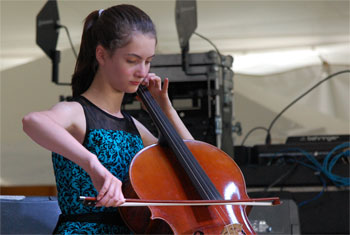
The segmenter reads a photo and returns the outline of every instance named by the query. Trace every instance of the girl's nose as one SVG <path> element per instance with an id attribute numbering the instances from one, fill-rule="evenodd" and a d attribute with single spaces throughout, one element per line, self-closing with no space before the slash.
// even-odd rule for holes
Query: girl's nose
<path id="1" fill-rule="evenodd" d="M 145 76 L 148 74 L 149 66 L 145 65 L 144 63 L 140 63 L 140 65 L 138 67 L 136 75 L 141 78 L 147 77 Z"/>

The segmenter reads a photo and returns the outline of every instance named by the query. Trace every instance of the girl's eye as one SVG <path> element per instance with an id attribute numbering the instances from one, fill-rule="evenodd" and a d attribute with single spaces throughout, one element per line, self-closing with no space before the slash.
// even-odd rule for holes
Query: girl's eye
<path id="1" fill-rule="evenodd" d="M 127 60 L 127 62 L 131 64 L 135 64 L 137 62 L 133 60 Z"/>

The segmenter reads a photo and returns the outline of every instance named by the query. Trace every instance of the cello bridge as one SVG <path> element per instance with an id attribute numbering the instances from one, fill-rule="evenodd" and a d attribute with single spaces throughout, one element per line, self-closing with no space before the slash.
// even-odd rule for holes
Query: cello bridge
<path id="1" fill-rule="evenodd" d="M 241 224 L 229 224 L 231 225 L 226 225 L 223 230 L 221 234 L 224 235 L 244 235 L 245 233 L 243 232 L 243 228 Z"/>

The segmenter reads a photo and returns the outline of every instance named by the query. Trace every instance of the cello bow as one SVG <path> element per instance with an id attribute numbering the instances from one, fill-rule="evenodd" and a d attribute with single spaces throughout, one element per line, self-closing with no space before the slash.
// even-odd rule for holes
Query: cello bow
<path id="1" fill-rule="evenodd" d="M 125 199 L 125 202 L 119 207 L 126 207 L 147 206 L 207 206 L 230 205 L 234 205 L 257 206 L 272 206 L 281 204 L 280 198 L 276 197 L 272 197 L 268 198 L 245 199 L 241 200 L 152 200 L 130 199 Z M 94 206 L 98 202 L 96 197 L 90 197 L 80 196 L 79 200 L 85 205 Z"/>

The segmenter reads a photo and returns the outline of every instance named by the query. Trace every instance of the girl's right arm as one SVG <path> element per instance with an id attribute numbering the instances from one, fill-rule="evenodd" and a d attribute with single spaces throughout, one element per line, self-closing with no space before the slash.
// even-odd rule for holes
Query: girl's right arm
<path id="1" fill-rule="evenodd" d="M 60 154 L 73 161 L 88 171 L 96 157 L 81 145 L 81 139 L 85 131 L 78 123 L 83 111 L 79 109 L 83 109 L 78 104 L 74 103 L 63 102 L 59 103 L 49 110 L 45 111 L 28 113 L 22 120 L 24 132 L 33 139 L 36 143 L 49 150 Z"/>
<path id="2" fill-rule="evenodd" d="M 24 132 L 40 145 L 49 150 L 57 153 L 76 163 L 80 166 L 89 174 L 96 189 L 99 193 L 97 197 L 99 201 L 98 206 L 118 206 L 124 202 L 124 198 L 121 189 L 121 184 L 120 180 L 113 176 L 99 161 L 96 156 L 86 149 L 82 144 L 85 133 L 85 122 L 84 113 L 81 105 L 75 102 L 60 102 L 49 110 L 45 111 L 28 113 L 22 120 Z"/>

